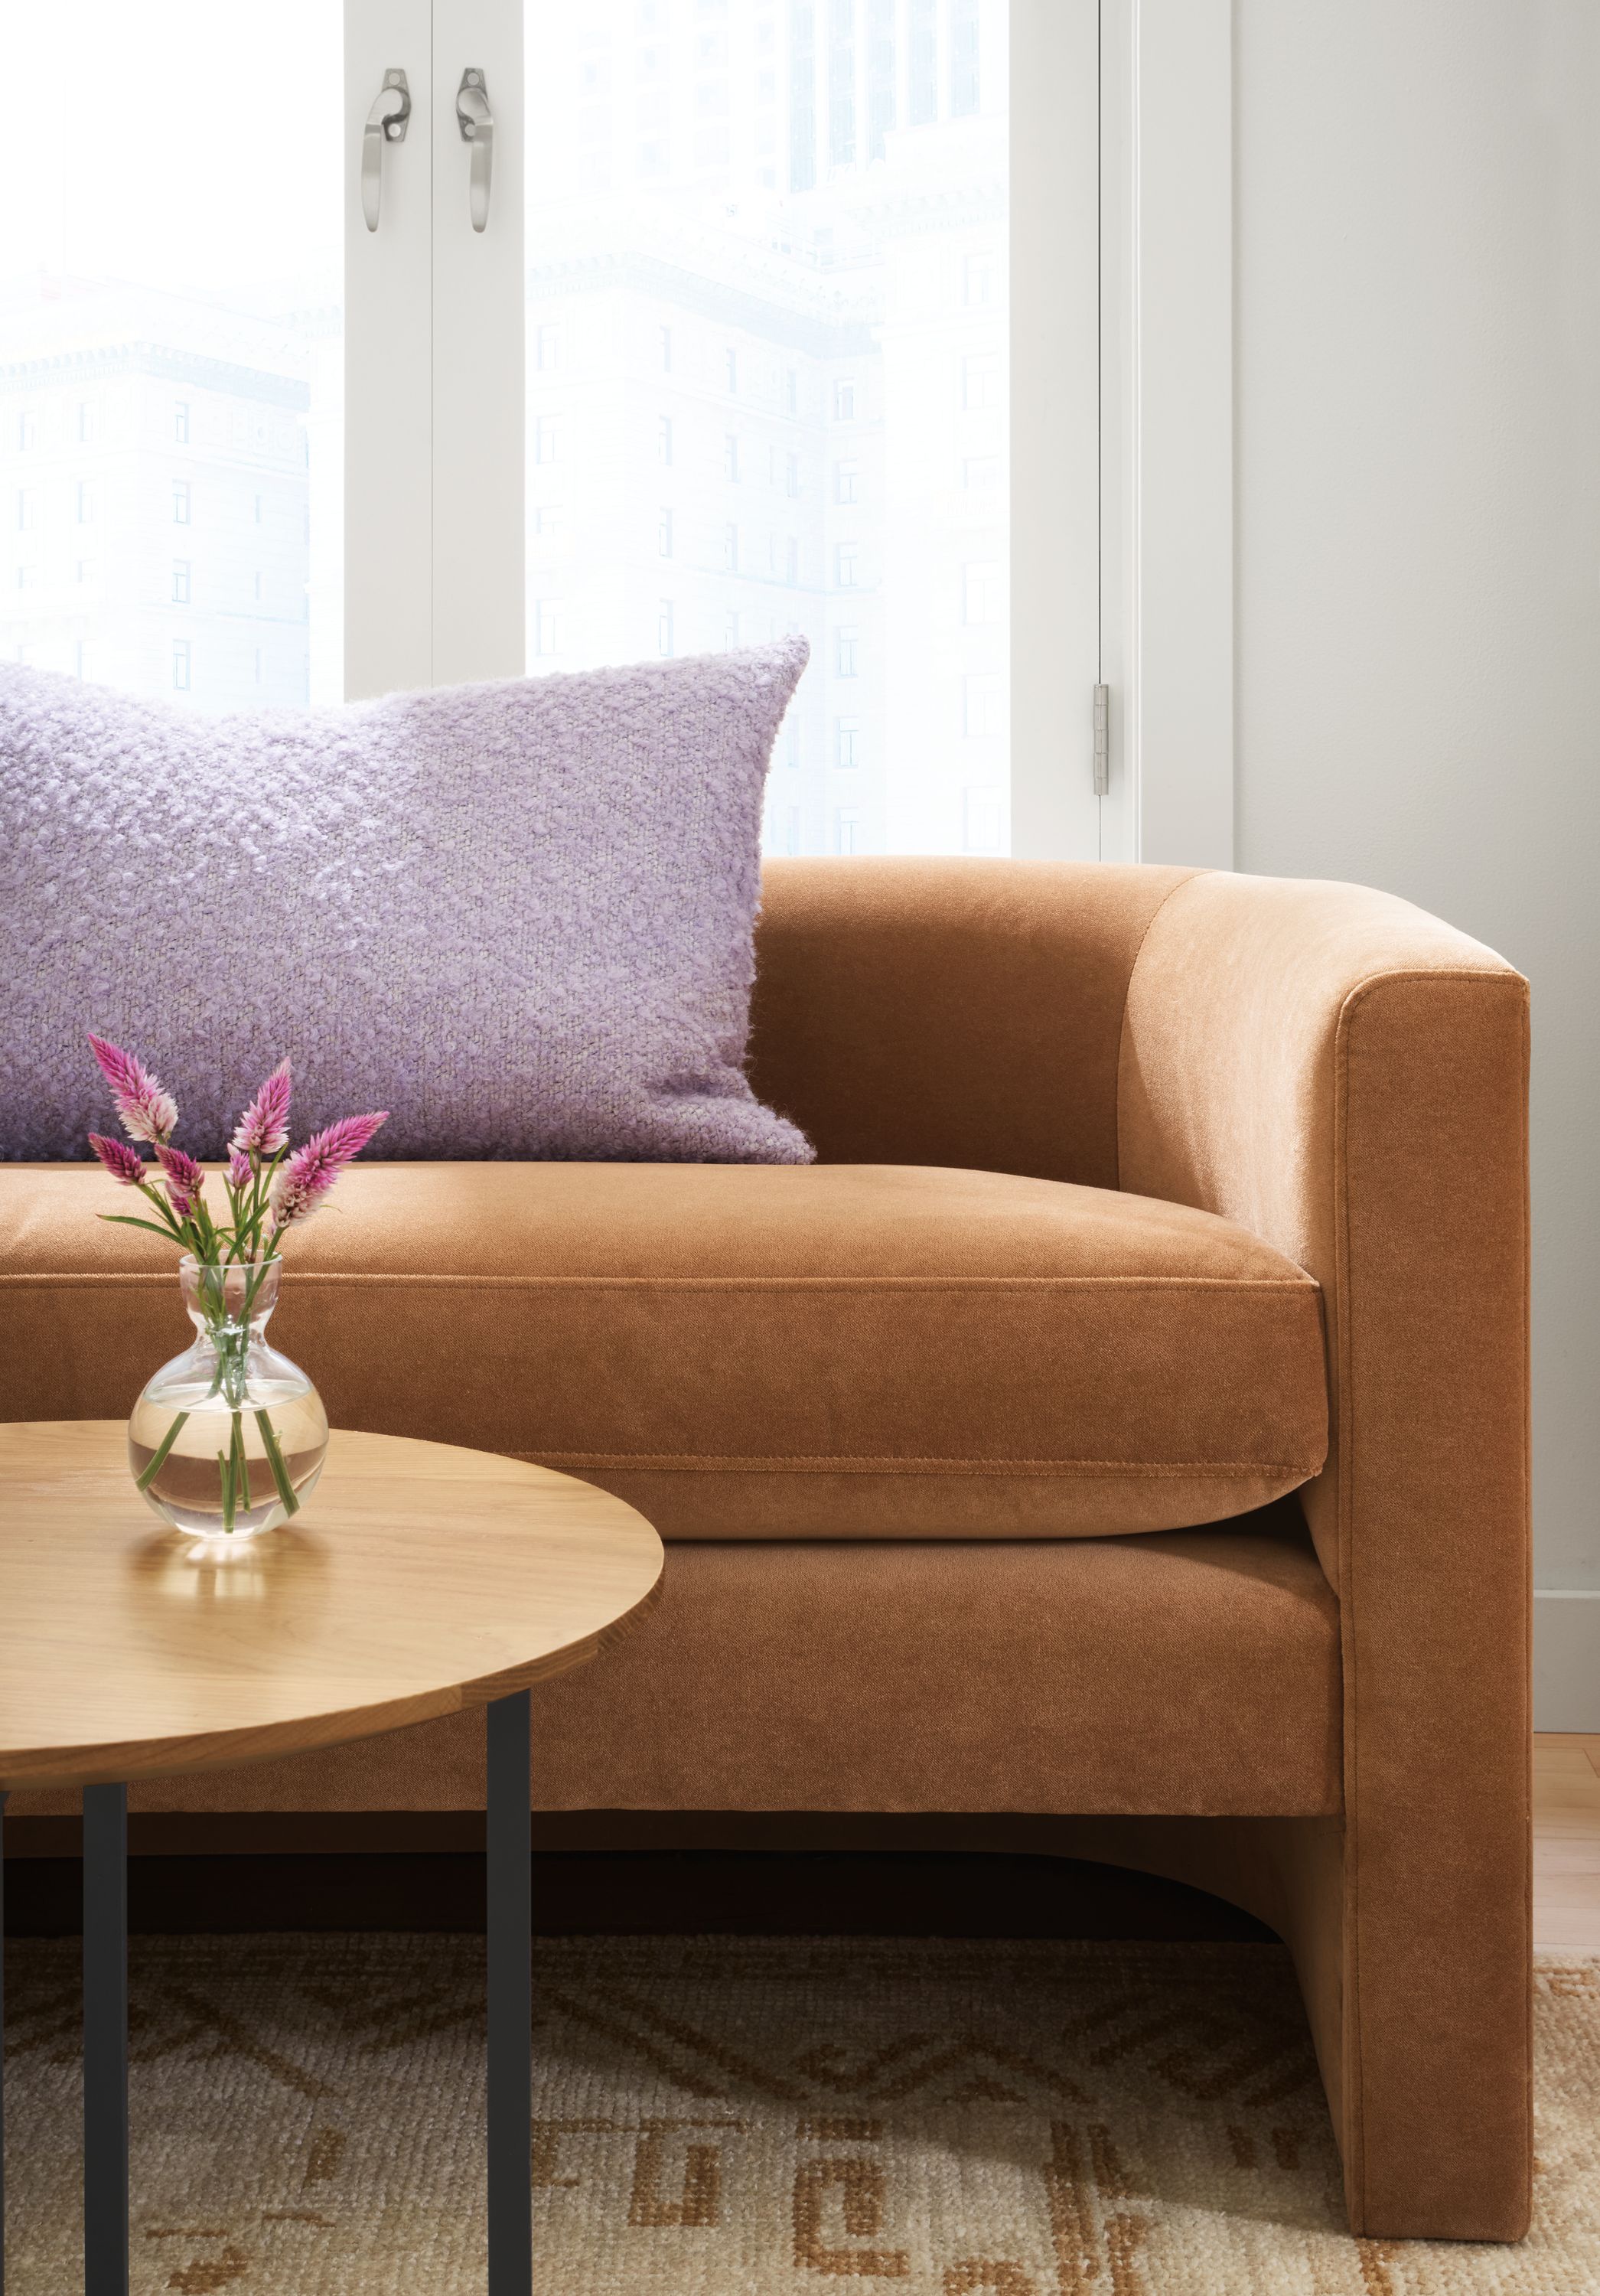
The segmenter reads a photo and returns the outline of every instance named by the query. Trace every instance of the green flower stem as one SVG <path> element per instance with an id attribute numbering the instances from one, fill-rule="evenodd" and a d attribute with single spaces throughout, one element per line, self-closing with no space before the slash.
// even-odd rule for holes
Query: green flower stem
<path id="1" fill-rule="evenodd" d="M 245 1450 L 242 1430 L 242 1413 L 235 1408 L 232 1414 L 232 1447 L 233 1467 L 237 1500 L 248 1514 L 252 1505 L 248 1460 Z"/>
<path id="2" fill-rule="evenodd" d="M 147 1489 L 163 1465 L 177 1436 L 189 1415 L 186 1411 L 176 1414 L 148 1464 L 137 1480 L 136 1487 L 142 1493 Z"/>
<path id="3" fill-rule="evenodd" d="M 258 1409 L 255 1414 L 258 1425 L 261 1433 L 278 1495 L 287 1515 L 299 1512 L 299 1503 L 290 1480 L 276 1434 L 267 1409 Z"/>
<path id="4" fill-rule="evenodd" d="M 224 1533 L 231 1534 L 234 1528 L 235 1497 L 231 1456 L 219 1451 L 216 1454 L 220 1473 Z"/>

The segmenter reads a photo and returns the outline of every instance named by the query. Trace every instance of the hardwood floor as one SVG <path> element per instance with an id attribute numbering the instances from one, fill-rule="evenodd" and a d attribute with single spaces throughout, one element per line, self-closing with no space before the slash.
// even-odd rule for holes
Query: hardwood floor
<path id="1" fill-rule="evenodd" d="M 1600 1734 L 1540 1734 L 1534 1739 L 1534 1940 L 1536 1951 L 1600 1955 Z"/>

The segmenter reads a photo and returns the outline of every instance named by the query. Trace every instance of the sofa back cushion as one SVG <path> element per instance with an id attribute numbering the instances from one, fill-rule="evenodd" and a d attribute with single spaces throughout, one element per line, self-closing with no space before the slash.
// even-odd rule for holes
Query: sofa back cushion
<path id="1" fill-rule="evenodd" d="M 248 1091 L 287 1053 L 295 1066 L 297 1120 L 313 1128 L 354 1108 L 390 1111 L 371 1152 L 394 1158 L 805 1161 L 811 1152 L 800 1131 L 759 1103 L 743 1077 L 764 782 L 772 741 L 808 656 L 800 638 L 746 652 L 405 694 L 332 709 L 207 718 L 14 665 L 0 673 L 0 1159 L 79 1158 L 106 1108 L 84 1032 L 94 1028 L 152 1063 L 181 1108 L 180 1145 L 215 1157 Z"/>
<path id="2" fill-rule="evenodd" d="M 1118 1186 L 1118 1063 L 1129 979 L 1145 932 L 1163 901 L 1194 873 L 1182 868 L 977 858 L 769 859 L 765 868 L 749 1072 L 757 1093 L 804 1129 L 823 1161 L 914 1163 L 989 1169 L 1104 1187 Z"/>

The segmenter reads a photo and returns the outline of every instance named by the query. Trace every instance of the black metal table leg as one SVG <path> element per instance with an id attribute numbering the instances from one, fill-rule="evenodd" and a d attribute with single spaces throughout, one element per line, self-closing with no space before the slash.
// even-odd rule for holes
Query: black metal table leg
<path id="1" fill-rule="evenodd" d="M 488 1709 L 487 1852 L 488 2004 L 488 2213 L 489 2296 L 531 2296 L 531 1928 L 529 1693 L 524 1691 L 490 1703 Z"/>
<path id="2" fill-rule="evenodd" d="M 127 2296 L 128 2283 L 128 2197 L 127 1863 L 127 1788 L 122 1785 L 87 1786 L 83 1792 L 84 1985 L 84 2203 L 86 2296 Z"/>

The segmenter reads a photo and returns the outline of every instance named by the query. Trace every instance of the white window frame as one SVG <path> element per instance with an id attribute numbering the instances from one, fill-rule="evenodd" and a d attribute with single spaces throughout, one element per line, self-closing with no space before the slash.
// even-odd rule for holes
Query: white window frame
<path id="1" fill-rule="evenodd" d="M 1102 468 L 1103 472 L 1102 677 L 1111 689 L 1111 791 L 1102 803 L 1102 857 L 1232 868 L 1235 852 L 1233 0 L 1102 0 Z"/>
<path id="2" fill-rule="evenodd" d="M 1173 859 L 1229 866 L 1233 850 L 1232 0 L 1011 0 L 1011 590 L 1012 850 L 1022 857 Z M 346 0 L 346 363 L 351 422 L 345 445 L 345 690 L 349 695 L 522 673 L 526 666 L 523 236 L 521 156 L 523 0 Z M 405 69 L 414 107 L 406 144 L 384 149 L 380 230 L 366 231 L 358 194 L 362 128 L 385 70 Z M 488 229 L 473 233 L 453 96 L 467 64 L 484 71 L 496 130 Z M 1094 686 L 1111 687 L 1110 790 L 1095 795 L 1092 740 Z M 1088 213 L 1095 232 L 1065 226 Z"/>
<path id="3" fill-rule="evenodd" d="M 522 109 L 522 0 L 345 0 L 346 404 L 362 411 L 345 429 L 344 691 L 351 697 L 523 673 L 526 644 Z M 379 229 L 368 232 L 361 206 L 360 159 L 366 115 L 390 69 L 405 70 L 413 107 L 406 141 L 383 148 Z M 474 232 L 469 212 L 470 147 L 460 138 L 454 98 L 467 68 L 481 70 L 496 130 L 487 228 Z"/>
<path id="4" fill-rule="evenodd" d="M 1011 458 L 1014 472 L 1012 509 L 1012 852 L 1022 857 L 1175 861 L 1229 868 L 1234 852 L 1232 0 L 1012 0 Z M 1109 788 L 1095 794 L 1092 688 L 1110 687 Z M 1095 204 L 1101 225 L 1093 279 L 1078 236 L 1057 222 Z M 1086 454 L 1080 409 L 1091 395 L 1098 408 L 1096 448 Z M 1079 323 L 1084 308 L 1098 308 L 1098 334 Z"/>

